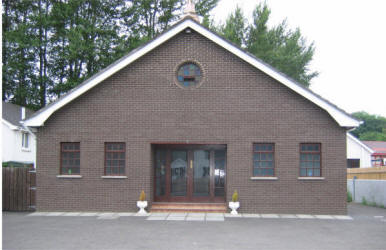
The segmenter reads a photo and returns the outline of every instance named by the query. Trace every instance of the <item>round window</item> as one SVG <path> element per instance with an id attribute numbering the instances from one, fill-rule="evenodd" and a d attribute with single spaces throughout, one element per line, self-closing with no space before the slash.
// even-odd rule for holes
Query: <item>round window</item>
<path id="1" fill-rule="evenodd" d="M 202 77 L 201 68 L 200 70 L 199 66 L 194 63 L 188 62 L 190 63 L 185 63 L 181 65 L 178 69 L 177 74 L 177 79 L 180 86 L 185 87 L 197 87 L 201 81 Z"/>

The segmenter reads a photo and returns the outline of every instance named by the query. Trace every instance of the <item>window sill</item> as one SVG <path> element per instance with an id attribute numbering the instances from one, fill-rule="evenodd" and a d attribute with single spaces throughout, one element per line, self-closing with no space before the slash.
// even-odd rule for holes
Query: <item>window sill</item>
<path id="1" fill-rule="evenodd" d="M 253 176 L 255 177 L 250 177 L 251 180 L 278 180 L 278 177 L 259 177 L 261 176 L 257 177 L 259 176 Z"/>
<path id="2" fill-rule="evenodd" d="M 102 179 L 126 179 L 129 177 L 125 176 L 101 176 Z"/>
<path id="3" fill-rule="evenodd" d="M 325 180 L 325 177 L 298 177 L 298 180 Z"/>
<path id="4" fill-rule="evenodd" d="M 80 175 L 58 175 L 55 177 L 59 178 L 70 179 L 78 179 L 83 177 Z"/>

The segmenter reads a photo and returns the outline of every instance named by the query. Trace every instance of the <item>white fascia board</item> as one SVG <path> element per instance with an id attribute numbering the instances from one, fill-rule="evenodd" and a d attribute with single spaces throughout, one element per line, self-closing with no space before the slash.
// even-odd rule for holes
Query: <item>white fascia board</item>
<path id="1" fill-rule="evenodd" d="M 358 127 L 360 124 L 360 122 L 346 114 L 308 90 L 300 86 L 281 74 L 277 72 L 271 68 L 257 60 L 240 49 L 225 41 L 221 38 L 211 32 L 192 22 L 192 28 L 206 37 L 242 59 L 265 73 L 283 84 L 304 97 L 317 105 L 329 113 L 341 127 Z"/>
<path id="2" fill-rule="evenodd" d="M 12 124 L 6 120 L 2 118 L 2 122 L 12 130 L 19 130 L 20 128 Z"/>
<path id="3" fill-rule="evenodd" d="M 39 114 L 24 121 L 24 126 L 35 127 L 43 126 L 45 121 L 57 110 L 89 90 L 101 82 L 120 70 L 147 53 L 166 41 L 174 36 L 190 25 L 186 22 L 181 23 L 151 42 L 145 46 L 118 63 L 104 72 L 90 79 L 88 83 L 80 87 L 74 91 L 69 93 L 61 99 L 59 100 L 46 110 Z"/>
<path id="4" fill-rule="evenodd" d="M 319 97 L 310 91 L 305 89 L 281 74 L 246 53 L 208 30 L 202 27 L 194 21 L 187 19 L 169 30 L 133 53 L 115 65 L 100 74 L 90 78 L 88 83 L 81 86 L 60 99 L 50 107 L 39 114 L 25 121 L 24 125 L 32 127 L 36 127 L 43 126 L 45 121 L 57 110 L 81 95 L 101 82 L 123 68 L 168 40 L 180 32 L 189 27 L 230 52 L 234 54 L 291 89 L 317 105 L 329 113 L 341 127 L 359 127 L 360 122 L 351 117 Z"/>
<path id="5" fill-rule="evenodd" d="M 352 135 L 348 132 L 347 131 L 347 136 L 362 147 L 367 151 L 372 154 L 375 152 L 375 151 L 370 148 L 354 136 Z"/>

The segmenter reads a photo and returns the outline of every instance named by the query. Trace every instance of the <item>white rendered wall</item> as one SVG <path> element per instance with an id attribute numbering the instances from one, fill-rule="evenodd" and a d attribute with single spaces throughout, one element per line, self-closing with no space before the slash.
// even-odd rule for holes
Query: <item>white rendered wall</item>
<path id="1" fill-rule="evenodd" d="M 386 206 L 386 180 L 364 180 L 360 179 L 354 180 L 349 179 L 347 182 L 347 189 L 352 195 L 354 203 L 355 202 L 361 203 L 365 199 L 369 203 L 374 202 L 378 205 Z M 353 189 L 355 185 L 355 190 Z"/>
<path id="2" fill-rule="evenodd" d="M 7 125 L 2 122 L 2 162 L 13 161 L 29 163 L 34 163 L 35 166 L 36 158 L 36 138 L 31 134 L 29 134 L 29 147 L 26 149 L 22 147 L 22 132 L 19 130 L 11 130 Z"/>
<path id="3" fill-rule="evenodd" d="M 346 136 L 347 140 L 347 159 L 360 159 L 360 168 L 367 168 L 371 167 L 371 153 L 368 151 L 361 145 L 348 136 Z"/>

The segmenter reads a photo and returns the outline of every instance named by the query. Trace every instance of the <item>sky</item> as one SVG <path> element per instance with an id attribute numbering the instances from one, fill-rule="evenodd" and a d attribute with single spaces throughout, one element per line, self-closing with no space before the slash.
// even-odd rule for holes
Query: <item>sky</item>
<path id="1" fill-rule="evenodd" d="M 382 0 L 290 0 L 265 0 L 271 11 L 269 25 L 276 25 L 286 18 L 288 27 L 292 29 L 299 27 L 303 36 L 309 43 L 313 42 L 316 48 L 310 70 L 319 72 L 319 76 L 311 80 L 311 89 L 347 112 L 365 111 L 371 114 L 386 116 L 386 1 Z M 253 9 L 261 0 L 220 0 L 217 7 L 211 13 L 216 21 L 224 22 L 226 18 L 238 5 L 243 11 L 246 17 L 251 18 Z"/>

